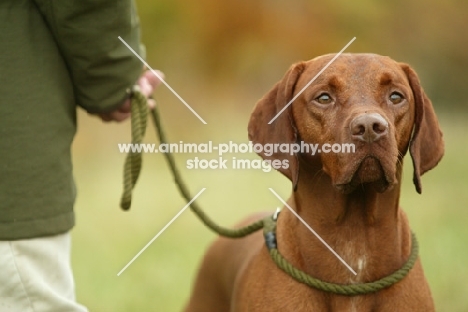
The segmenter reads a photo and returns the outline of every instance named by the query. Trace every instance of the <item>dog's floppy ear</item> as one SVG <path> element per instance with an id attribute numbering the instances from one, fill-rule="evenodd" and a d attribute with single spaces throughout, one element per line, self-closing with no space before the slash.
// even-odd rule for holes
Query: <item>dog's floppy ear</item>
<path id="1" fill-rule="evenodd" d="M 290 104 L 270 125 L 269 122 L 282 111 L 292 98 L 296 83 L 300 75 L 303 71 L 305 67 L 305 63 L 301 62 L 292 66 L 281 80 L 265 95 L 258 101 L 253 111 L 249 122 L 248 129 L 249 140 L 254 144 L 260 143 L 263 147 L 266 144 L 280 144 L 284 143 L 289 144 L 295 143 L 297 139 L 297 132 L 292 114 Z M 297 155 L 291 155 L 287 153 L 276 152 L 269 156 L 263 151 L 258 154 L 265 160 L 273 160 L 278 159 L 282 161 L 287 160 L 289 165 L 287 169 L 282 167 L 278 170 L 291 180 L 293 185 L 293 189 L 296 189 L 298 178 L 298 165 Z"/>
<path id="2" fill-rule="evenodd" d="M 431 102 L 422 88 L 418 77 L 414 70 L 407 64 L 402 64 L 402 68 L 407 76 L 414 96 L 415 112 L 415 116 L 414 127 L 409 149 L 413 163 L 414 171 L 413 181 L 415 185 L 417 192 L 421 193 L 422 189 L 420 176 L 436 166 L 441 159 L 444 153 L 444 144 L 441 130 Z"/>

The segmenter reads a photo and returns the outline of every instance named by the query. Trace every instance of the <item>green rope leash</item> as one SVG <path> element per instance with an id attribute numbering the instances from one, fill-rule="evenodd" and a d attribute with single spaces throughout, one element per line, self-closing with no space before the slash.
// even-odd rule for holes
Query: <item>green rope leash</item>
<path id="1" fill-rule="evenodd" d="M 299 282 L 320 290 L 340 295 L 351 296 L 362 295 L 379 291 L 392 285 L 403 279 L 413 267 L 418 257 L 419 246 L 414 233 L 412 233 L 412 245 L 410 257 L 403 267 L 391 274 L 375 282 L 346 285 L 335 284 L 321 281 L 294 267 L 278 252 L 276 238 L 276 220 L 277 214 L 255 222 L 242 228 L 232 229 L 223 227 L 215 223 L 195 202 L 191 203 L 190 208 L 204 224 L 218 235 L 230 238 L 241 238 L 251 234 L 263 228 L 265 241 L 272 259 L 280 269 Z M 146 130 L 147 110 L 147 98 L 135 87 L 132 96 L 131 119 L 132 127 L 132 144 L 138 144 L 142 142 Z M 130 152 L 127 156 L 124 166 L 124 189 L 121 201 L 121 208 L 125 210 L 129 209 L 131 205 L 132 191 L 136 183 L 141 170 L 142 158 L 141 153 L 134 153 Z M 170 168 L 179 191 L 186 201 L 190 202 L 192 198 L 177 168 L 173 155 L 169 153 L 163 153 Z M 158 108 L 156 107 L 150 112 L 161 144 L 168 143 L 162 128 Z"/>
<path id="2" fill-rule="evenodd" d="M 241 228 L 233 229 L 223 227 L 217 224 L 211 219 L 205 213 L 198 205 L 196 201 L 193 201 L 190 206 L 191 209 L 207 227 L 219 235 L 230 238 L 241 238 L 259 230 L 263 227 L 263 219 Z M 174 178 L 174 180 L 181 194 L 186 201 L 190 202 L 192 198 L 185 184 L 182 179 L 176 165 L 172 153 L 164 153 L 165 158 L 170 168 Z M 151 112 L 151 116 L 155 125 L 160 143 L 167 143 L 167 141 L 161 125 L 159 112 L 156 106 Z"/>
<path id="3" fill-rule="evenodd" d="M 146 129 L 147 111 L 147 99 L 138 89 L 134 89 L 132 93 L 131 114 L 132 144 L 141 144 Z M 225 228 L 217 224 L 211 219 L 206 214 L 198 205 L 196 201 L 191 203 L 190 208 L 206 226 L 219 235 L 231 238 L 241 238 L 259 230 L 263 227 L 263 220 L 260 220 L 244 227 L 236 229 Z M 129 209 L 131 205 L 132 191 L 134 188 L 141 170 L 142 157 L 141 153 L 131 153 L 127 155 L 124 166 L 124 188 L 121 203 L 121 208 L 125 210 Z M 165 158 L 171 170 L 175 182 L 181 195 L 187 202 L 191 201 L 192 197 L 181 177 L 175 163 L 173 155 L 169 153 L 164 153 Z M 161 143 L 167 143 L 167 141 L 161 125 L 158 108 L 156 106 L 151 112 L 151 116 L 155 125 L 158 137 Z"/>

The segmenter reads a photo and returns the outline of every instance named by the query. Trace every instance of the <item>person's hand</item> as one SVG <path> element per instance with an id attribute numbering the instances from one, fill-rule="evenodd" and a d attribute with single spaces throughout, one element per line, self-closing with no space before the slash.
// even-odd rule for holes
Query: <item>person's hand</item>
<path id="1" fill-rule="evenodd" d="M 142 74 L 137 83 L 140 88 L 141 92 L 148 98 L 149 98 L 156 88 L 161 82 L 158 77 L 151 72 L 152 71 L 147 70 Z M 131 100 L 127 99 L 120 107 L 115 110 L 111 112 L 99 114 L 98 115 L 102 120 L 106 122 L 113 121 L 120 122 L 126 120 L 131 114 Z M 153 99 L 148 99 L 148 108 L 153 109 L 156 103 Z M 156 71 L 160 77 L 164 79 L 164 75 L 161 71 Z"/>

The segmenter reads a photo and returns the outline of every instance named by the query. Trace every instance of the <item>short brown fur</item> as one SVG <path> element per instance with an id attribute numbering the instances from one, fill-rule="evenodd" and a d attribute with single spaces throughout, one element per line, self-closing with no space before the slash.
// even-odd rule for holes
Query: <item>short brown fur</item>
<path id="1" fill-rule="evenodd" d="M 327 55 L 293 65 L 282 79 L 255 106 L 249 125 L 249 138 L 255 143 L 294 143 L 301 140 L 307 143 L 355 143 L 356 153 L 300 154 L 291 156 L 278 153 L 271 156 L 260 154 L 265 159 L 287 159 L 290 167 L 279 170 L 292 181 L 293 192 L 287 203 L 359 274 L 354 275 L 285 208 L 279 216 L 277 230 L 278 247 L 281 254 L 296 267 L 323 281 L 342 284 L 371 282 L 390 274 L 402 266 L 408 258 L 411 246 L 410 229 L 406 215 L 399 205 L 403 158 L 409 148 L 414 168 L 414 181 L 417 191 L 421 192 L 420 176 L 437 165 L 442 157 L 444 148 L 441 131 L 431 103 L 421 87 L 418 77 L 410 66 L 396 62 L 389 58 L 371 54 L 343 54 L 270 125 L 268 123 L 316 74 L 334 55 Z M 357 311 L 434 311 L 434 304 L 419 259 L 414 267 L 402 281 L 388 288 L 372 294 L 350 297 L 334 295 L 300 284 L 275 266 L 265 246 L 260 232 L 243 239 L 235 240 L 220 238 L 210 247 L 203 261 L 186 312 Z M 403 102 L 395 104 L 389 100 L 394 91 L 403 96 Z M 332 97 L 332 103 L 320 104 L 317 99 L 325 93 Z M 254 215 L 241 224 L 246 224 L 264 215 Z"/>

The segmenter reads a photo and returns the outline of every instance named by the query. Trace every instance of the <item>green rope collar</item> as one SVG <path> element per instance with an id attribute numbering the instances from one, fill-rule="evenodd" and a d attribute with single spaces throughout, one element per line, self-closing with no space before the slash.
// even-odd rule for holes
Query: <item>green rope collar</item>
<path id="1" fill-rule="evenodd" d="M 276 232 L 276 216 L 271 216 L 264 219 L 263 225 L 265 242 L 272 259 L 279 268 L 297 281 L 306 285 L 323 291 L 346 296 L 354 296 L 367 294 L 377 292 L 394 284 L 402 280 L 409 272 L 413 267 L 418 257 L 419 246 L 415 234 L 412 232 L 412 246 L 410 255 L 407 261 L 401 268 L 389 275 L 373 282 L 345 285 L 325 282 L 313 277 L 302 271 L 296 268 L 281 255 L 277 249 Z"/>
<path id="2" fill-rule="evenodd" d="M 344 285 L 325 282 L 315 278 L 296 268 L 283 257 L 277 249 L 276 232 L 277 214 L 268 217 L 241 228 L 233 229 L 222 227 L 209 218 L 195 201 L 190 204 L 190 208 L 205 225 L 220 236 L 231 238 L 241 238 L 251 234 L 263 228 L 265 242 L 274 263 L 287 274 L 299 282 L 320 290 L 340 295 L 350 296 L 363 295 L 379 291 L 400 281 L 407 275 L 414 265 L 418 257 L 418 243 L 413 232 L 411 253 L 406 263 L 399 269 L 390 275 L 371 283 L 367 283 Z M 134 88 L 132 95 L 131 120 L 132 136 L 132 143 L 137 144 L 142 142 L 146 130 L 147 110 L 147 101 L 145 96 L 140 92 L 138 88 Z M 131 205 L 132 192 L 139 176 L 142 165 L 142 153 L 131 153 L 127 155 L 124 167 L 124 189 L 121 200 L 121 206 L 122 210 L 128 210 Z M 179 173 L 172 154 L 163 153 L 172 173 L 175 182 L 181 194 L 187 202 L 191 201 L 192 197 Z M 161 124 L 157 107 L 150 112 L 159 137 L 160 143 L 167 143 Z"/>

